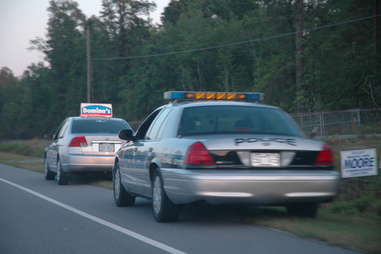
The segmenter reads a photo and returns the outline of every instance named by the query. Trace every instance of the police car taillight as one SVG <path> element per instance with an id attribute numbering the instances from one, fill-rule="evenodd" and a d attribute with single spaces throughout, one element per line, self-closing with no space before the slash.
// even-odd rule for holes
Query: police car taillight
<path id="1" fill-rule="evenodd" d="M 82 147 L 87 146 L 87 141 L 85 137 L 83 136 L 79 136 L 72 138 L 71 143 L 70 141 L 69 147 Z"/>
<path id="2" fill-rule="evenodd" d="M 189 165 L 215 165 L 215 162 L 213 158 L 204 145 L 200 142 L 196 142 L 190 146 L 187 152 L 186 157 L 185 163 Z"/>
<path id="3" fill-rule="evenodd" d="M 315 165 L 324 166 L 334 165 L 333 164 L 333 153 L 329 146 L 328 145 L 324 145 L 323 148 L 324 149 L 320 151 L 315 162 Z"/>

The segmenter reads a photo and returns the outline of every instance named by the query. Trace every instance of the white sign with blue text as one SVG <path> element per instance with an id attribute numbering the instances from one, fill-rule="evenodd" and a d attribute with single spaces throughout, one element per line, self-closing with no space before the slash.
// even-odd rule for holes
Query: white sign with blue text
<path id="1" fill-rule="evenodd" d="M 377 175 L 377 166 L 376 149 L 363 149 L 359 150 L 341 151 L 341 163 L 342 177 L 345 178 L 355 177 L 368 176 Z"/>

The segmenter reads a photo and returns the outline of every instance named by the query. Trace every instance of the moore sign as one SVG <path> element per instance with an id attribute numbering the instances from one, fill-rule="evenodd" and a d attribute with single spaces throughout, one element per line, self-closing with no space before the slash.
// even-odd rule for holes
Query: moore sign
<path id="1" fill-rule="evenodd" d="M 345 178 L 353 177 L 368 176 L 377 175 L 377 166 L 376 149 L 364 149 L 360 150 L 342 151 L 341 154 L 341 163 L 342 177 Z"/>

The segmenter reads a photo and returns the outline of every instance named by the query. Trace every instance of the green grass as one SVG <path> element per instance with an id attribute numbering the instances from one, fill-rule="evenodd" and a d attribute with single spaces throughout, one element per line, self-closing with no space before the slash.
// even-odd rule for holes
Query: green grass
<path id="1" fill-rule="evenodd" d="M 34 157 L 17 154 L 5 152 L 0 152 L 0 163 L 1 163 L 9 165 L 20 168 L 29 169 L 39 172 L 43 172 L 43 162 L 42 157 Z"/>
<path id="2" fill-rule="evenodd" d="M 260 213 L 249 218 L 249 222 L 259 225 L 266 226 L 290 232 L 302 237 L 322 240 L 335 245 L 360 251 L 373 254 L 381 253 L 381 221 L 380 217 L 361 214 L 353 215 L 348 215 L 336 214 L 324 207 L 320 209 L 318 217 L 314 219 L 310 218 L 291 217 L 286 214 L 285 210 L 279 209 L 266 208 L 260 209 Z"/>
<path id="3" fill-rule="evenodd" d="M 30 140 L 21 140 L 1 141 L 0 144 L 0 152 L 5 152 L 18 154 L 28 156 L 39 157 L 43 157 L 44 152 L 44 148 L 49 144 L 49 140 L 37 139 L 32 139 Z"/>

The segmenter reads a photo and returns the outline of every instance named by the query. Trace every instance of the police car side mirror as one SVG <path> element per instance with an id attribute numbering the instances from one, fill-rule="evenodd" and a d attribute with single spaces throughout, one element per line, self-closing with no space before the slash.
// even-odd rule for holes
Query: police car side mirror
<path id="1" fill-rule="evenodd" d="M 118 136 L 119 136 L 120 139 L 125 140 L 131 141 L 135 140 L 135 138 L 133 134 L 133 131 L 130 129 L 124 129 L 120 131 Z"/>

